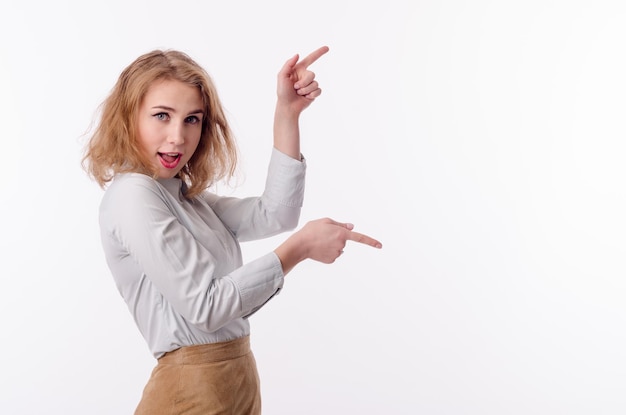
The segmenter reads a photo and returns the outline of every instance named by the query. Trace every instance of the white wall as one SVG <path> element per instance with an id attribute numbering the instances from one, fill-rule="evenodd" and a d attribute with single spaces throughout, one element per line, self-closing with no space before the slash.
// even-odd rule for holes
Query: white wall
<path id="1" fill-rule="evenodd" d="M 352 222 L 385 244 L 381 252 L 352 244 L 334 266 L 307 262 L 289 275 L 284 291 L 252 319 L 252 341 L 262 379 L 265 414 L 626 414 L 625 191 L 626 4 L 622 1 L 530 0 L 525 1 L 391 0 L 374 4 L 360 1 L 166 2 L 164 1 L 60 1 L 10 2 L 0 12 L 0 264 L 0 412 L 6 414 L 131 414 L 154 363 L 111 279 L 99 245 L 97 209 L 103 191 L 86 178 L 79 165 L 84 132 L 121 70 L 139 54 L 161 47 L 185 50 L 213 74 L 239 140 L 245 176 L 235 195 L 259 194 L 269 156 L 276 72 L 288 57 L 327 44 L 332 50 L 313 66 L 324 93 L 302 117 L 303 150 L 309 162 L 306 202 L 302 222 L 324 216 Z M 284 236 L 243 246 L 248 259 L 270 251 Z"/>

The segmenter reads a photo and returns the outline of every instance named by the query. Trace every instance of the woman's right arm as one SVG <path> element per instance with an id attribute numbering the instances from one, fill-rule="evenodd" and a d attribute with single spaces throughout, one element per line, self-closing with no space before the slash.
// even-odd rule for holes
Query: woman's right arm
<path id="1" fill-rule="evenodd" d="M 232 237 L 216 231 L 201 242 L 172 212 L 167 200 L 151 179 L 138 175 L 127 179 L 122 183 L 112 183 L 104 197 L 100 212 L 100 223 L 104 248 L 108 264 L 118 284 L 125 285 L 126 292 L 122 294 L 132 308 L 138 306 L 141 284 L 151 284 L 169 305 L 189 323 L 207 332 L 213 332 L 234 319 L 247 316 L 277 293 L 283 285 L 283 273 L 279 262 L 273 252 L 237 268 L 238 249 L 226 239 Z"/>
<path id="2" fill-rule="evenodd" d="M 342 254 L 347 241 L 352 241 L 368 245 L 378 249 L 382 248 L 382 243 L 366 235 L 353 231 L 353 225 L 349 223 L 341 223 L 328 218 L 324 218 L 309 222 L 302 228 L 291 236 L 274 251 L 280 260 L 285 274 L 292 270 L 297 264 L 307 259 L 311 259 L 327 264 L 332 263 Z"/>

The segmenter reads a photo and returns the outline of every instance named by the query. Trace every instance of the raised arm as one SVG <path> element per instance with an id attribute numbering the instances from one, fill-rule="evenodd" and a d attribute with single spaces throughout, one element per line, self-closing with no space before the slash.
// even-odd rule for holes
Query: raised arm
<path id="1" fill-rule="evenodd" d="M 324 46 L 314 51 L 303 59 L 299 61 L 299 55 L 295 55 L 286 62 L 278 73 L 277 88 L 277 100 L 274 119 L 274 148 L 295 159 L 300 160 L 301 156 L 300 149 L 299 118 L 301 112 L 309 106 L 313 100 L 321 94 L 321 90 L 313 72 L 307 68 L 328 51 L 328 47 Z"/>

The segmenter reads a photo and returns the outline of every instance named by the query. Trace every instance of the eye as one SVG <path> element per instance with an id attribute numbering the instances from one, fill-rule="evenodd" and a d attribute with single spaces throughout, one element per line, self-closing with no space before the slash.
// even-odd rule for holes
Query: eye
<path id="1" fill-rule="evenodd" d="M 187 116 L 189 117 L 185 118 L 185 122 L 189 124 L 196 124 L 200 122 L 200 121 L 199 117 L 198 117 L 194 115 L 190 116 Z"/>
<path id="2" fill-rule="evenodd" d="M 169 119 L 169 114 L 165 112 L 161 112 L 153 115 L 156 119 L 161 121 L 165 121 Z"/>

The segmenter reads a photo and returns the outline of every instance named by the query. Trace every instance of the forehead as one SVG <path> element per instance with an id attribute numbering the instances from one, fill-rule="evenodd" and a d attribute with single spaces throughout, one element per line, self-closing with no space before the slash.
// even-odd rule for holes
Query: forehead
<path id="1" fill-rule="evenodd" d="M 176 80 L 167 79 L 154 81 L 149 87 L 142 101 L 142 106 L 165 106 L 182 110 L 192 107 L 195 109 L 202 108 L 202 99 L 200 91 L 198 87 L 187 84 Z"/>

